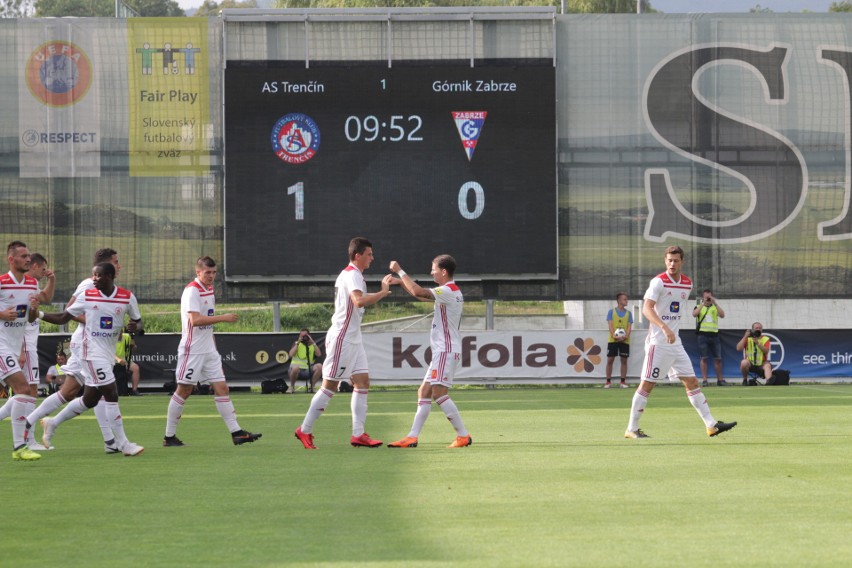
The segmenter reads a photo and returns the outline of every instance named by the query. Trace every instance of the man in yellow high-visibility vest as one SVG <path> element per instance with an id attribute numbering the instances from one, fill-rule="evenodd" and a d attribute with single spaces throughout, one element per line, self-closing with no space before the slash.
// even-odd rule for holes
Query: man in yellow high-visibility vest
<path id="1" fill-rule="evenodd" d="M 736 349 L 743 352 L 743 359 L 741 362 L 740 367 L 743 379 L 742 386 L 748 386 L 748 373 L 762 373 L 765 380 L 769 380 L 772 375 L 772 368 L 769 361 L 771 346 L 769 337 L 763 334 L 763 325 L 759 322 L 755 322 L 738 343 Z"/>
<path id="2" fill-rule="evenodd" d="M 719 319 L 725 317 L 725 312 L 719 304 L 710 289 L 705 289 L 699 302 L 693 310 L 692 314 L 696 321 L 696 337 L 699 349 L 700 365 L 702 376 L 702 386 L 708 386 L 708 358 L 713 358 L 718 386 L 728 386 L 722 375 L 722 358 L 721 341 L 719 335 Z"/>

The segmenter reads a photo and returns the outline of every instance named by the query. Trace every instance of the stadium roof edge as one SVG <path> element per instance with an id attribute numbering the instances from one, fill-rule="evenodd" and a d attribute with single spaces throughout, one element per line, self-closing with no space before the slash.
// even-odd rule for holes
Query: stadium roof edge
<path id="1" fill-rule="evenodd" d="M 533 6 L 531 7 L 481 7 L 425 8 L 353 8 L 349 9 L 325 8 L 300 9 L 224 9 L 219 13 L 224 21 L 280 21 L 335 20 L 339 21 L 356 20 L 402 21 L 407 20 L 534 20 L 554 19 L 558 9 L 554 6 Z"/>

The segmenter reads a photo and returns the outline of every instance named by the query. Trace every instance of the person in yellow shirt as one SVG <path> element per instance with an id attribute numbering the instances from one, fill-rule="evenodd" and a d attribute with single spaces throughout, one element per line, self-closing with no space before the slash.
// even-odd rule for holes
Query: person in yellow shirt
<path id="1" fill-rule="evenodd" d="M 310 388 L 308 392 L 312 392 L 316 386 L 322 379 L 322 364 L 317 362 L 316 359 L 322 356 L 322 352 L 311 336 L 307 328 L 303 328 L 300 332 L 299 338 L 294 343 L 289 352 L 291 359 L 289 370 L 290 387 L 289 392 L 295 394 L 296 381 L 301 378 L 306 380 L 310 378 Z"/>
<path id="2" fill-rule="evenodd" d="M 139 365 L 132 360 L 132 353 L 136 346 L 134 338 L 128 333 L 123 333 L 119 339 L 116 345 L 115 366 L 121 368 L 115 369 L 119 373 L 115 373 L 117 380 L 125 380 L 125 386 L 128 375 L 131 383 L 130 396 L 140 396 L 138 388 L 141 373 Z M 119 375 L 124 375 L 123 379 Z"/>
<path id="3" fill-rule="evenodd" d="M 765 380 L 769 380 L 772 375 L 772 367 L 769 361 L 771 348 L 771 343 L 769 337 L 763 335 L 763 325 L 759 322 L 755 322 L 738 343 L 736 349 L 743 352 L 743 359 L 740 364 L 740 367 L 743 379 L 742 386 L 748 386 L 748 373 L 762 373 Z"/>
<path id="4" fill-rule="evenodd" d="M 722 356 L 721 341 L 719 335 L 719 320 L 725 317 L 725 312 L 719 304 L 710 289 L 704 289 L 701 298 L 691 313 L 696 320 L 696 337 L 699 349 L 700 365 L 702 376 L 702 386 L 708 386 L 708 358 L 713 358 L 717 381 L 717 386 L 727 386 L 727 382 L 722 378 Z"/>
<path id="5" fill-rule="evenodd" d="M 617 306 L 609 310 L 607 318 L 609 333 L 607 350 L 606 377 L 604 388 L 610 388 L 614 362 L 616 357 L 620 357 L 620 388 L 628 388 L 626 375 L 627 371 L 628 358 L 630 354 L 630 338 L 633 322 L 633 314 L 627 309 L 628 295 L 620 291 L 616 296 Z M 623 330 L 624 334 L 617 334 L 615 330 Z"/>

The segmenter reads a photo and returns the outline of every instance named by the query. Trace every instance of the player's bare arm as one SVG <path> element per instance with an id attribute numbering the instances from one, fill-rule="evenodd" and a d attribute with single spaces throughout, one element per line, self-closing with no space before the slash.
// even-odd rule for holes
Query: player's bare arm
<path id="1" fill-rule="evenodd" d="M 434 301 L 434 298 L 430 292 L 420 286 L 404 271 L 399 263 L 395 260 L 390 263 L 390 267 L 391 272 L 395 273 L 399 276 L 398 281 L 409 294 L 421 301 Z"/>
<path id="2" fill-rule="evenodd" d="M 81 314 L 80 316 L 72 317 L 72 320 L 77 322 L 81 324 L 85 324 L 85 315 Z M 67 301 L 66 306 L 71 306 L 75 303 L 76 299 L 76 296 L 72 296 L 68 302 Z"/>
<path id="3" fill-rule="evenodd" d="M 38 317 L 40 317 L 43 321 L 57 325 L 63 325 L 75 318 L 67 311 L 62 312 L 46 313 L 37 313 Z M 31 308 L 30 312 L 35 311 Z"/>
<path id="4" fill-rule="evenodd" d="M 133 320 L 135 319 L 130 319 L 126 327 L 129 333 L 134 333 L 142 327 L 142 319 Z M 135 348 L 135 343 L 131 343 L 132 348 Z"/>
<path id="5" fill-rule="evenodd" d="M 52 302 L 55 288 L 55 273 L 49 269 L 45 269 L 44 275 L 48 280 L 48 281 L 44 288 L 38 294 L 40 302 L 46 304 Z"/>
<path id="6" fill-rule="evenodd" d="M 390 287 L 397 279 L 388 273 L 381 281 L 381 290 L 378 292 L 365 294 L 358 290 L 353 290 L 350 294 L 350 300 L 356 307 L 361 308 L 370 306 L 391 294 Z"/>
<path id="7" fill-rule="evenodd" d="M 190 323 L 193 327 L 207 326 L 225 322 L 232 323 L 238 320 L 237 314 L 233 313 L 228 313 L 211 316 L 202 315 L 198 312 L 188 311 L 188 316 Z"/>

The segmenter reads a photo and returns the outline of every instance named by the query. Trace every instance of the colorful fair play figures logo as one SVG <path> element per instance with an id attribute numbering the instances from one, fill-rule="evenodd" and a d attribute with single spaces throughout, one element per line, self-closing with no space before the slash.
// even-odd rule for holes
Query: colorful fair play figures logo
<path id="1" fill-rule="evenodd" d="M 272 129 L 271 140 L 273 150 L 278 158 L 290 164 L 300 164 L 306 162 L 316 155 L 320 145 L 320 131 L 318 126 L 312 118 L 302 113 L 292 113 L 284 116 L 277 121 Z"/>
<path id="2" fill-rule="evenodd" d="M 462 142 L 467 157 L 470 162 L 483 128 L 485 120 L 487 116 L 487 111 L 453 111 L 452 115 Z"/>
<path id="3" fill-rule="evenodd" d="M 162 75 L 176 75 L 180 74 L 180 70 L 179 63 L 176 57 L 178 55 L 182 56 L 184 66 L 183 70 L 185 75 L 194 75 L 196 72 L 196 58 L 201 51 L 201 49 L 194 47 L 191 42 L 187 43 L 185 47 L 175 48 L 168 42 L 163 44 L 163 48 L 151 47 L 150 42 L 145 42 L 141 48 L 136 48 L 135 52 L 139 54 L 141 63 L 141 71 L 142 75 L 153 75 L 154 55 L 161 55 Z"/>
<path id="4" fill-rule="evenodd" d="M 93 68 L 90 60 L 84 51 L 71 42 L 55 40 L 46 42 L 33 51 L 28 60 L 25 73 L 27 86 L 34 97 L 46 105 L 54 107 L 65 107 L 75 104 L 84 98 L 93 82 Z"/>

